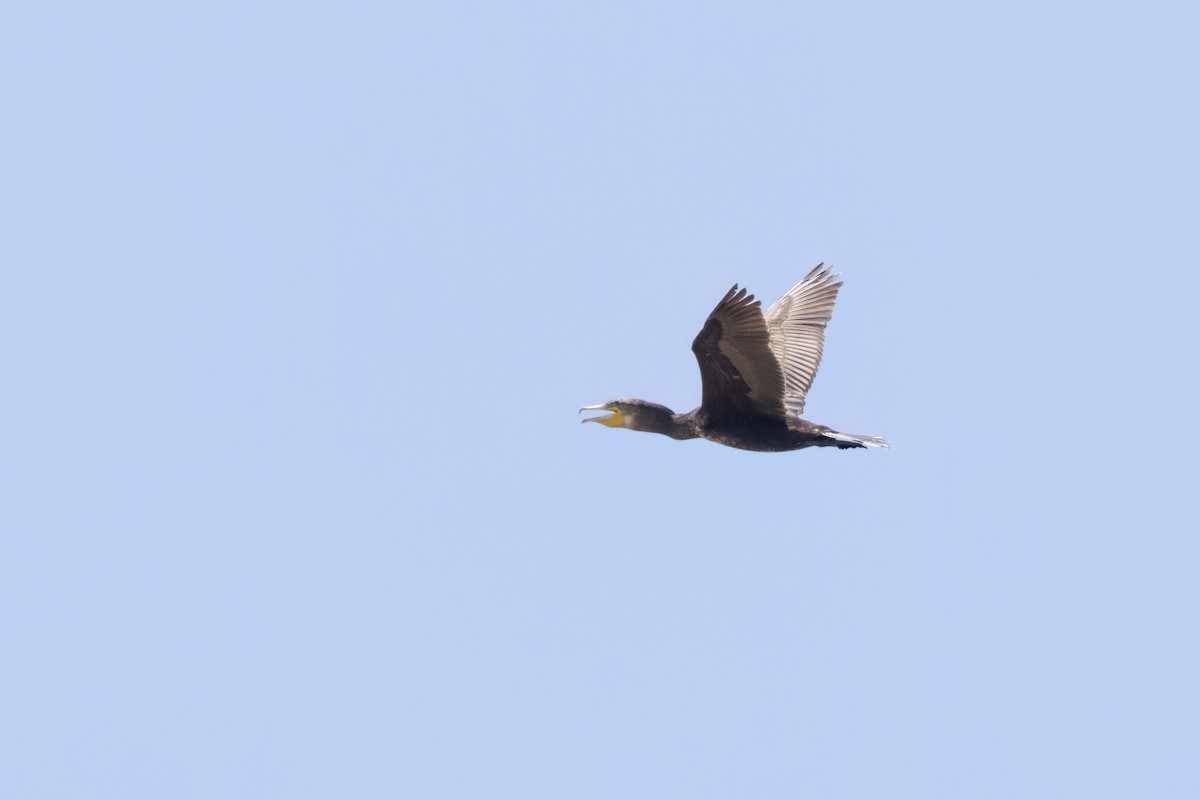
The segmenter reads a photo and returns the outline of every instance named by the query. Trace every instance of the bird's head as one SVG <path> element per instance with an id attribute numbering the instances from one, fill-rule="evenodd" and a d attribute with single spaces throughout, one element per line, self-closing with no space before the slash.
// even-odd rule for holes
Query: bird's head
<path id="1" fill-rule="evenodd" d="M 641 431 L 662 432 L 674 413 L 664 406 L 646 401 L 633 399 L 623 399 L 581 408 L 580 411 L 606 411 L 611 413 L 605 416 L 585 418 L 582 422 L 594 422 L 614 428 L 623 428 Z"/>

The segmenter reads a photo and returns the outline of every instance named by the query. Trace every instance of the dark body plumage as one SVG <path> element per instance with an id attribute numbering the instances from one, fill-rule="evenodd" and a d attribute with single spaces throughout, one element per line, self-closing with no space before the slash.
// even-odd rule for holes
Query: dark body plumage
<path id="1" fill-rule="evenodd" d="M 618 400 L 580 410 L 611 410 L 611 416 L 583 420 L 611 426 L 664 434 L 677 439 L 703 438 L 738 449 L 774 452 L 817 446 L 842 448 L 889 447 L 881 437 L 844 434 L 801 418 L 805 397 L 821 360 L 825 327 L 830 318 L 841 281 L 820 264 L 763 315 L 760 302 L 735 284 L 711 313 L 691 346 L 700 368 L 703 389 L 701 406 L 685 414 L 676 414 L 664 406 L 641 400 Z"/>

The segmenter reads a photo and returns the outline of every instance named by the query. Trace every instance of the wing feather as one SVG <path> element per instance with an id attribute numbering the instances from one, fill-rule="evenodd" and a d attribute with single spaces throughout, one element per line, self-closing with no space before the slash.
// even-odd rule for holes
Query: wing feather
<path id="1" fill-rule="evenodd" d="M 713 310 L 691 346 L 699 364 L 702 381 L 702 405 L 711 417 L 717 418 L 744 415 L 763 415 L 784 418 L 784 376 L 771 344 L 771 337 L 761 310 L 761 302 L 735 284 Z"/>
<path id="2" fill-rule="evenodd" d="M 783 404 L 788 412 L 798 416 L 803 412 L 806 395 L 818 370 L 822 357 L 825 327 L 830 320 L 839 289 L 842 285 L 840 276 L 822 263 L 772 305 L 765 316 L 770 348 L 774 354 L 782 371 L 783 385 Z"/>

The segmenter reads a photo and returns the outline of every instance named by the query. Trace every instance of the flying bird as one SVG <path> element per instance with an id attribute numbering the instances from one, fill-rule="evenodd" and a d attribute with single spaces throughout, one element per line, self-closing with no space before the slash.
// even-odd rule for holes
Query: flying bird
<path id="1" fill-rule="evenodd" d="M 612 413 L 582 420 L 612 427 L 665 434 L 676 439 L 704 438 L 730 447 L 753 451 L 778 452 L 816 446 L 842 448 L 891 447 L 885 439 L 877 436 L 846 434 L 801 418 L 806 396 L 821 362 L 825 328 L 831 316 L 841 282 L 839 274 L 820 264 L 762 314 L 761 302 L 735 284 L 711 312 L 692 345 L 702 377 L 702 405 L 686 414 L 677 414 L 665 406 L 637 399 L 621 399 L 579 409 Z"/>

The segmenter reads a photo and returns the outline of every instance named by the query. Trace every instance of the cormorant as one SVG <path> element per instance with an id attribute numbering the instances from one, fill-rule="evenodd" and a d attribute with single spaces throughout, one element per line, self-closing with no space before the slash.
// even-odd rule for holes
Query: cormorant
<path id="1" fill-rule="evenodd" d="M 882 437 L 841 433 L 800 418 L 807 394 L 821 361 L 825 326 L 829 322 L 841 282 L 822 262 L 763 314 L 760 302 L 735 284 L 717 305 L 691 345 L 701 370 L 702 405 L 687 414 L 677 414 L 664 406 L 637 399 L 621 399 L 579 409 L 610 411 L 611 415 L 584 419 L 611 427 L 659 433 L 678 439 L 704 438 L 727 446 L 754 451 L 785 451 L 814 446 L 846 448 L 891 447 Z"/>

